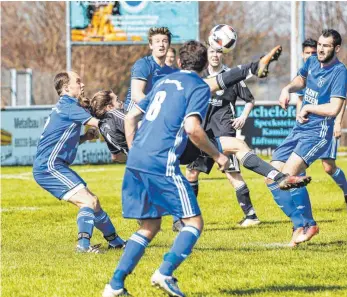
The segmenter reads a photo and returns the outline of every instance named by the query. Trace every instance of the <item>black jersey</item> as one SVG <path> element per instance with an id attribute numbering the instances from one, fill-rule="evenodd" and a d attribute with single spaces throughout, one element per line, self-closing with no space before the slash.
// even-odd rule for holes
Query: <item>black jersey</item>
<path id="1" fill-rule="evenodd" d="M 104 117 L 99 123 L 99 127 L 100 131 L 106 142 L 109 149 L 112 154 L 116 154 L 120 152 L 127 154 L 128 152 L 128 147 L 126 142 L 124 126 L 124 119 L 125 115 L 123 110 L 114 109 L 105 113 Z"/>
<path id="2" fill-rule="evenodd" d="M 236 118 L 236 113 L 235 104 L 238 97 L 247 102 L 251 102 L 255 99 L 246 84 L 242 81 L 225 90 L 221 90 L 214 93 L 210 99 L 208 108 L 207 113 L 205 119 L 203 123 L 204 130 L 210 135 L 212 134 L 216 137 L 223 136 L 236 136 L 236 131 L 232 126 L 232 122 L 231 120 Z M 204 71 L 202 76 L 207 78 L 212 76 L 209 72 L 208 68 Z M 218 73 L 221 73 L 229 70 L 228 66 L 222 65 L 222 70 Z"/>

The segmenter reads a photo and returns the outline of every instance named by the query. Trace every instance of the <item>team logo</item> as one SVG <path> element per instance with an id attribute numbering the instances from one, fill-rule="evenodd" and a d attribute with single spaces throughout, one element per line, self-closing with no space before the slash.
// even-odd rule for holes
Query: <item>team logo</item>
<path id="1" fill-rule="evenodd" d="M 126 12 L 131 13 L 138 13 L 140 12 L 147 6 L 148 2 L 146 1 L 120 1 L 121 6 Z"/>
<path id="2" fill-rule="evenodd" d="M 222 96 L 224 94 L 224 90 L 219 90 L 215 93 L 219 96 Z"/>
<path id="3" fill-rule="evenodd" d="M 319 77 L 318 82 L 317 83 L 318 87 L 322 87 L 323 86 L 325 82 L 325 78 L 323 77 Z"/>

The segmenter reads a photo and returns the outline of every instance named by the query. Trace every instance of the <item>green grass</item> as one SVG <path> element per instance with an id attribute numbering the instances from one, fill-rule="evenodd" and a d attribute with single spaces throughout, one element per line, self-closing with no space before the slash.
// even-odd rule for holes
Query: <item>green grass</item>
<path id="1" fill-rule="evenodd" d="M 216 170 L 209 176 L 203 175 L 200 185 L 199 201 L 205 220 L 205 229 L 193 253 L 176 273 L 182 290 L 190 297 L 247 296 L 257 297 L 318 296 L 347 296 L 347 213 L 341 191 L 323 171 L 320 163 L 315 163 L 309 171 L 314 181 L 308 186 L 315 216 L 322 232 L 310 242 L 293 249 L 280 246 L 289 242 L 291 235 L 291 224 L 274 202 L 261 177 L 243 169 L 243 172 L 251 192 L 252 201 L 263 224 L 250 229 L 239 229 L 234 226 L 243 216 L 237 204 L 234 191 L 222 174 Z M 77 232 L 76 221 L 77 208 L 67 203 L 60 202 L 39 187 L 30 176 L 31 167 L 2 168 L 2 236 L 1 247 L 2 297 L 100 297 L 104 286 L 108 282 L 121 255 L 121 251 L 112 251 L 101 255 L 79 254 L 74 253 Z M 136 221 L 121 219 L 121 186 L 124 166 L 118 165 L 102 166 L 77 166 L 73 168 L 88 182 L 89 188 L 99 196 L 104 209 L 108 212 L 121 236 L 128 238 L 137 227 Z M 162 227 L 163 231 L 153 240 L 144 257 L 126 283 L 128 290 L 136 297 L 166 296 L 150 286 L 150 276 L 161 262 L 162 256 L 169 248 L 175 235 L 171 230 L 171 218 L 165 218 Z M 102 242 L 105 250 L 107 245 L 96 229 L 92 243 Z M 338 163 L 347 173 L 347 158 L 339 158 Z"/>

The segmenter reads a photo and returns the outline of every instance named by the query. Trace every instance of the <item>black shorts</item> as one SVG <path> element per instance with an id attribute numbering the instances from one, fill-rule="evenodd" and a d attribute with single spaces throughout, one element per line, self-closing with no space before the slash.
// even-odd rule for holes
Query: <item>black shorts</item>
<path id="1" fill-rule="evenodd" d="M 186 148 L 180 159 L 180 164 L 184 165 L 188 164 L 187 168 L 190 170 L 197 170 L 204 173 L 209 174 L 212 169 L 214 164 L 214 160 L 209 156 L 196 147 L 189 139 Z M 226 171 L 231 173 L 235 172 L 240 172 L 240 168 L 238 159 L 237 159 L 235 154 L 229 155 L 230 161 L 230 168 Z M 215 138 L 210 138 L 210 141 L 217 147 L 221 147 L 219 141 L 219 137 Z"/>
<path id="2" fill-rule="evenodd" d="M 206 174 L 209 174 L 211 171 L 215 162 L 214 161 L 211 157 L 207 156 L 200 156 L 186 167 L 190 170 L 197 170 Z M 238 159 L 237 159 L 235 154 L 230 154 L 229 157 L 230 161 L 230 165 L 227 171 L 225 172 L 234 173 L 241 173 L 240 168 Z"/>

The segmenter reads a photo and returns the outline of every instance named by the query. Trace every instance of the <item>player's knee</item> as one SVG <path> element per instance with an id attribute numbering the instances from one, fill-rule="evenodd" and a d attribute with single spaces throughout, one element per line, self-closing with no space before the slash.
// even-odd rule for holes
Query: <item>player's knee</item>
<path id="1" fill-rule="evenodd" d="M 97 211 L 99 207 L 100 210 L 100 205 L 97 196 L 91 195 L 87 195 L 83 201 L 82 203 L 86 205 L 88 207 L 96 211 Z"/>
<path id="2" fill-rule="evenodd" d="M 189 182 L 192 182 L 198 180 L 199 175 L 199 171 L 192 169 L 188 169 L 187 167 L 186 172 L 186 177 Z"/>
<path id="3" fill-rule="evenodd" d="M 201 234 L 204 226 L 204 222 L 203 219 L 201 215 L 198 216 L 194 216 L 196 217 L 182 219 L 185 225 L 187 226 L 191 226 L 199 230 Z"/>
<path id="4" fill-rule="evenodd" d="M 161 226 L 161 220 L 143 220 L 142 223 L 140 230 L 138 232 L 143 235 L 150 239 L 153 239 L 160 230 Z"/>
<path id="5" fill-rule="evenodd" d="M 323 167 L 326 173 L 330 175 L 333 175 L 335 173 L 336 169 L 337 169 L 335 164 L 323 163 Z"/>

